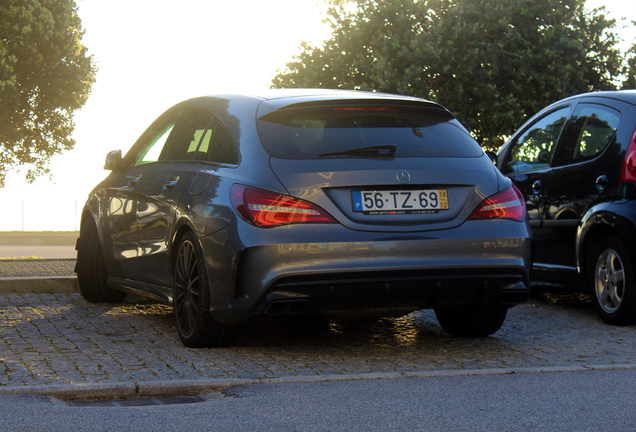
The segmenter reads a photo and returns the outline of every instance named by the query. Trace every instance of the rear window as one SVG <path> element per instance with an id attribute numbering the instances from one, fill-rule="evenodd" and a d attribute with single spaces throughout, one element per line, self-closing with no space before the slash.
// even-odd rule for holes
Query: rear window
<path id="1" fill-rule="evenodd" d="M 444 111 L 430 110 L 418 110 L 411 107 L 341 107 L 319 108 L 314 107 L 309 109 L 284 109 L 270 113 L 258 119 L 258 129 L 260 138 L 267 152 L 273 157 L 287 159 L 346 158 L 354 157 L 480 157 L 483 153 L 479 145 L 454 118 Z"/>

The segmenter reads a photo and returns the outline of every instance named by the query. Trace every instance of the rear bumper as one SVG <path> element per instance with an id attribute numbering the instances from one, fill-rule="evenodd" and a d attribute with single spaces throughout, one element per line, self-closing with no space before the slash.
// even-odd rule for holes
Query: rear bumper
<path id="1" fill-rule="evenodd" d="M 330 227 L 323 227 L 320 232 L 305 236 L 298 231 L 288 237 L 307 242 L 246 245 L 232 254 L 232 269 L 230 280 L 224 281 L 229 269 L 226 265 L 222 275 L 212 265 L 208 265 L 211 283 L 211 312 L 214 318 L 223 323 L 236 323 L 260 314 L 327 313 L 356 310 L 401 308 L 420 309 L 475 304 L 496 304 L 510 306 L 527 300 L 531 257 L 531 238 L 526 224 L 512 221 L 499 221 L 494 226 L 485 221 L 465 228 L 440 232 L 447 237 L 427 236 L 422 233 L 406 235 L 343 231 L 351 241 L 316 241 L 343 238 L 338 232 L 330 232 Z M 493 231 L 484 227 L 497 227 L 497 238 L 481 234 Z M 204 241 L 205 254 L 209 255 Z"/>

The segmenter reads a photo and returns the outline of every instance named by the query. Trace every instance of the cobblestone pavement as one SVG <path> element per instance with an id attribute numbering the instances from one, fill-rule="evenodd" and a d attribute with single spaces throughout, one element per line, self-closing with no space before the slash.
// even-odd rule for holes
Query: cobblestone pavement
<path id="1" fill-rule="evenodd" d="M 579 367 L 636 367 L 636 326 L 615 327 L 602 324 L 586 296 L 567 294 L 536 294 L 529 303 L 512 308 L 502 329 L 492 337 L 475 339 L 450 337 L 441 330 L 432 311 L 421 311 L 401 318 L 358 321 L 338 321 L 287 319 L 257 319 L 241 325 L 233 347 L 218 349 L 186 349 L 178 339 L 171 308 L 140 297 L 132 297 L 117 305 L 89 304 L 76 293 L 0 293 L 0 390 L 34 385 L 111 383 L 192 380 L 254 379 L 335 376 L 363 376 L 367 374 L 403 374 L 442 371 L 541 369 Z"/>

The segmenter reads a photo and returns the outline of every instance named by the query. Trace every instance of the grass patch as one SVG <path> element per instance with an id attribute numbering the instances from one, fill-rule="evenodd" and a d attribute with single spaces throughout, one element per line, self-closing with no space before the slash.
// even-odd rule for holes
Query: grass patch
<path id="1" fill-rule="evenodd" d="M 8 257 L 0 258 L 0 261 L 5 261 L 24 260 L 36 260 L 43 259 L 42 257 L 34 256 L 28 256 L 24 257 Z"/>

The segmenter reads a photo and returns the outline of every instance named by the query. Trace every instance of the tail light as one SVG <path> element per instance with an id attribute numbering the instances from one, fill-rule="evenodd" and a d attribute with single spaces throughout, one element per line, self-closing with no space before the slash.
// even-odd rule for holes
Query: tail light
<path id="1" fill-rule="evenodd" d="M 300 199 L 270 191 L 244 185 L 236 184 L 231 187 L 230 193 L 232 205 L 241 217 L 250 224 L 261 227 L 270 227 L 288 224 L 301 223 L 337 223 L 334 219 L 318 206 Z"/>
<path id="2" fill-rule="evenodd" d="M 636 129 L 633 135 L 624 160 L 620 175 L 620 182 L 636 182 Z"/>
<path id="3" fill-rule="evenodd" d="M 524 199 L 521 193 L 513 184 L 511 187 L 499 193 L 487 198 L 476 208 L 468 219 L 470 220 L 489 219 L 510 219 L 518 221 L 523 221 L 526 217 L 526 208 Z"/>

